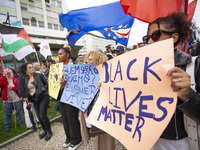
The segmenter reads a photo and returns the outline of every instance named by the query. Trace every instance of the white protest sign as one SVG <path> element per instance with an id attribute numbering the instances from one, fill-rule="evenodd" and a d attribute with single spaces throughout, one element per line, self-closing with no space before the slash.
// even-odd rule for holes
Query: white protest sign
<path id="1" fill-rule="evenodd" d="M 100 76 L 101 88 L 99 97 L 90 114 L 86 121 L 95 126 L 105 131 L 117 139 L 129 150 L 147 150 L 151 148 L 160 136 L 169 122 L 175 110 L 177 101 L 177 94 L 171 87 L 171 78 L 166 76 L 168 70 L 174 66 L 174 55 L 173 40 L 169 39 L 163 41 L 154 43 L 121 55 L 110 60 L 101 65 L 97 66 Z"/>

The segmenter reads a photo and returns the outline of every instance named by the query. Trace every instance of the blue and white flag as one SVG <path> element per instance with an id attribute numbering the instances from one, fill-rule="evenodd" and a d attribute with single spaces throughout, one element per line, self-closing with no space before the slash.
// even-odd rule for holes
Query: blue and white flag
<path id="1" fill-rule="evenodd" d="M 72 47 L 75 45 L 76 41 L 86 33 L 90 31 L 98 31 L 103 34 L 106 38 L 112 39 L 116 41 L 116 43 L 119 43 L 123 45 L 127 45 L 129 33 L 132 25 L 134 21 L 134 18 L 127 14 L 125 14 L 123 10 L 119 1 L 115 2 L 103 5 L 87 8 L 75 10 L 70 11 L 66 14 L 61 13 L 59 16 L 59 20 L 62 26 L 66 28 L 67 28 L 69 33 L 67 37 L 69 45 Z"/>

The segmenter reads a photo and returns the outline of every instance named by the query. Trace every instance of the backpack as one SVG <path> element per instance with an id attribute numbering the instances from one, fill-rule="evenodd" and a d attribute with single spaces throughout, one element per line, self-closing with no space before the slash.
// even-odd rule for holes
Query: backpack
<path id="1" fill-rule="evenodd" d="M 184 114 L 184 121 L 185 129 L 188 134 L 188 137 L 190 145 L 191 150 L 199 150 L 200 148 L 200 124 L 199 124 L 195 121 L 190 118 Z M 196 87 L 195 78 L 195 63 L 197 56 L 193 57 L 192 58 L 192 62 L 187 65 L 186 67 L 186 71 L 191 77 L 191 87 L 196 93 L 195 85 Z"/>

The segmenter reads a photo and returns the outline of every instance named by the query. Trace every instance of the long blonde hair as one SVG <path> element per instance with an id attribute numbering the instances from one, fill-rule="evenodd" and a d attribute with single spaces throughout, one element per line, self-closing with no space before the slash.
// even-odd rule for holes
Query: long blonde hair
<path id="1" fill-rule="evenodd" d="M 103 63 L 107 61 L 108 59 L 106 55 L 102 52 L 99 50 L 91 50 L 93 51 L 89 51 L 85 58 L 85 60 L 86 62 L 90 55 L 92 58 L 92 62 L 94 65 L 98 65 Z"/>

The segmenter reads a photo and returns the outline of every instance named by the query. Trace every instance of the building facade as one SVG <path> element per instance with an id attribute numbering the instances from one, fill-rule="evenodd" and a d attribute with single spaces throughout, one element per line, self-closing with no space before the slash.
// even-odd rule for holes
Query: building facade
<path id="1" fill-rule="evenodd" d="M 58 15 L 62 12 L 67 14 L 67 7 L 66 0 L 0 0 L 0 23 L 5 22 L 9 15 L 9 24 L 24 27 L 34 45 L 40 61 L 44 61 L 44 56 L 40 55 L 38 46 L 44 39 L 48 39 L 52 53 L 52 56 L 57 56 L 57 52 L 63 45 L 68 44 L 67 39 L 66 41 L 67 30 L 60 25 Z M 91 34 L 85 34 L 82 38 L 78 40 L 76 44 L 72 50 L 72 57 L 77 57 L 78 53 L 85 55 L 88 51 L 96 49 L 100 49 L 105 52 L 105 46 L 109 44 L 115 45 L 114 41 L 106 39 L 102 37 Z M 3 58 L 6 67 L 18 68 L 19 65 L 25 61 L 23 60 L 17 62 L 13 56 L 7 56 Z M 26 56 L 26 60 L 30 62 L 38 61 L 35 53 Z M 17 65 L 12 63 L 16 61 Z"/>
<path id="2" fill-rule="evenodd" d="M 87 53 L 88 52 L 92 50 L 100 50 L 104 52 L 105 50 L 106 52 L 106 46 L 110 44 L 114 45 L 115 46 L 116 46 L 116 42 L 110 39 L 105 39 L 104 37 L 95 35 L 96 34 L 87 33 L 89 34 L 86 34 L 82 37 L 81 37 L 77 43 L 83 45 L 83 48 L 80 49 L 79 54 L 86 55 Z"/>

